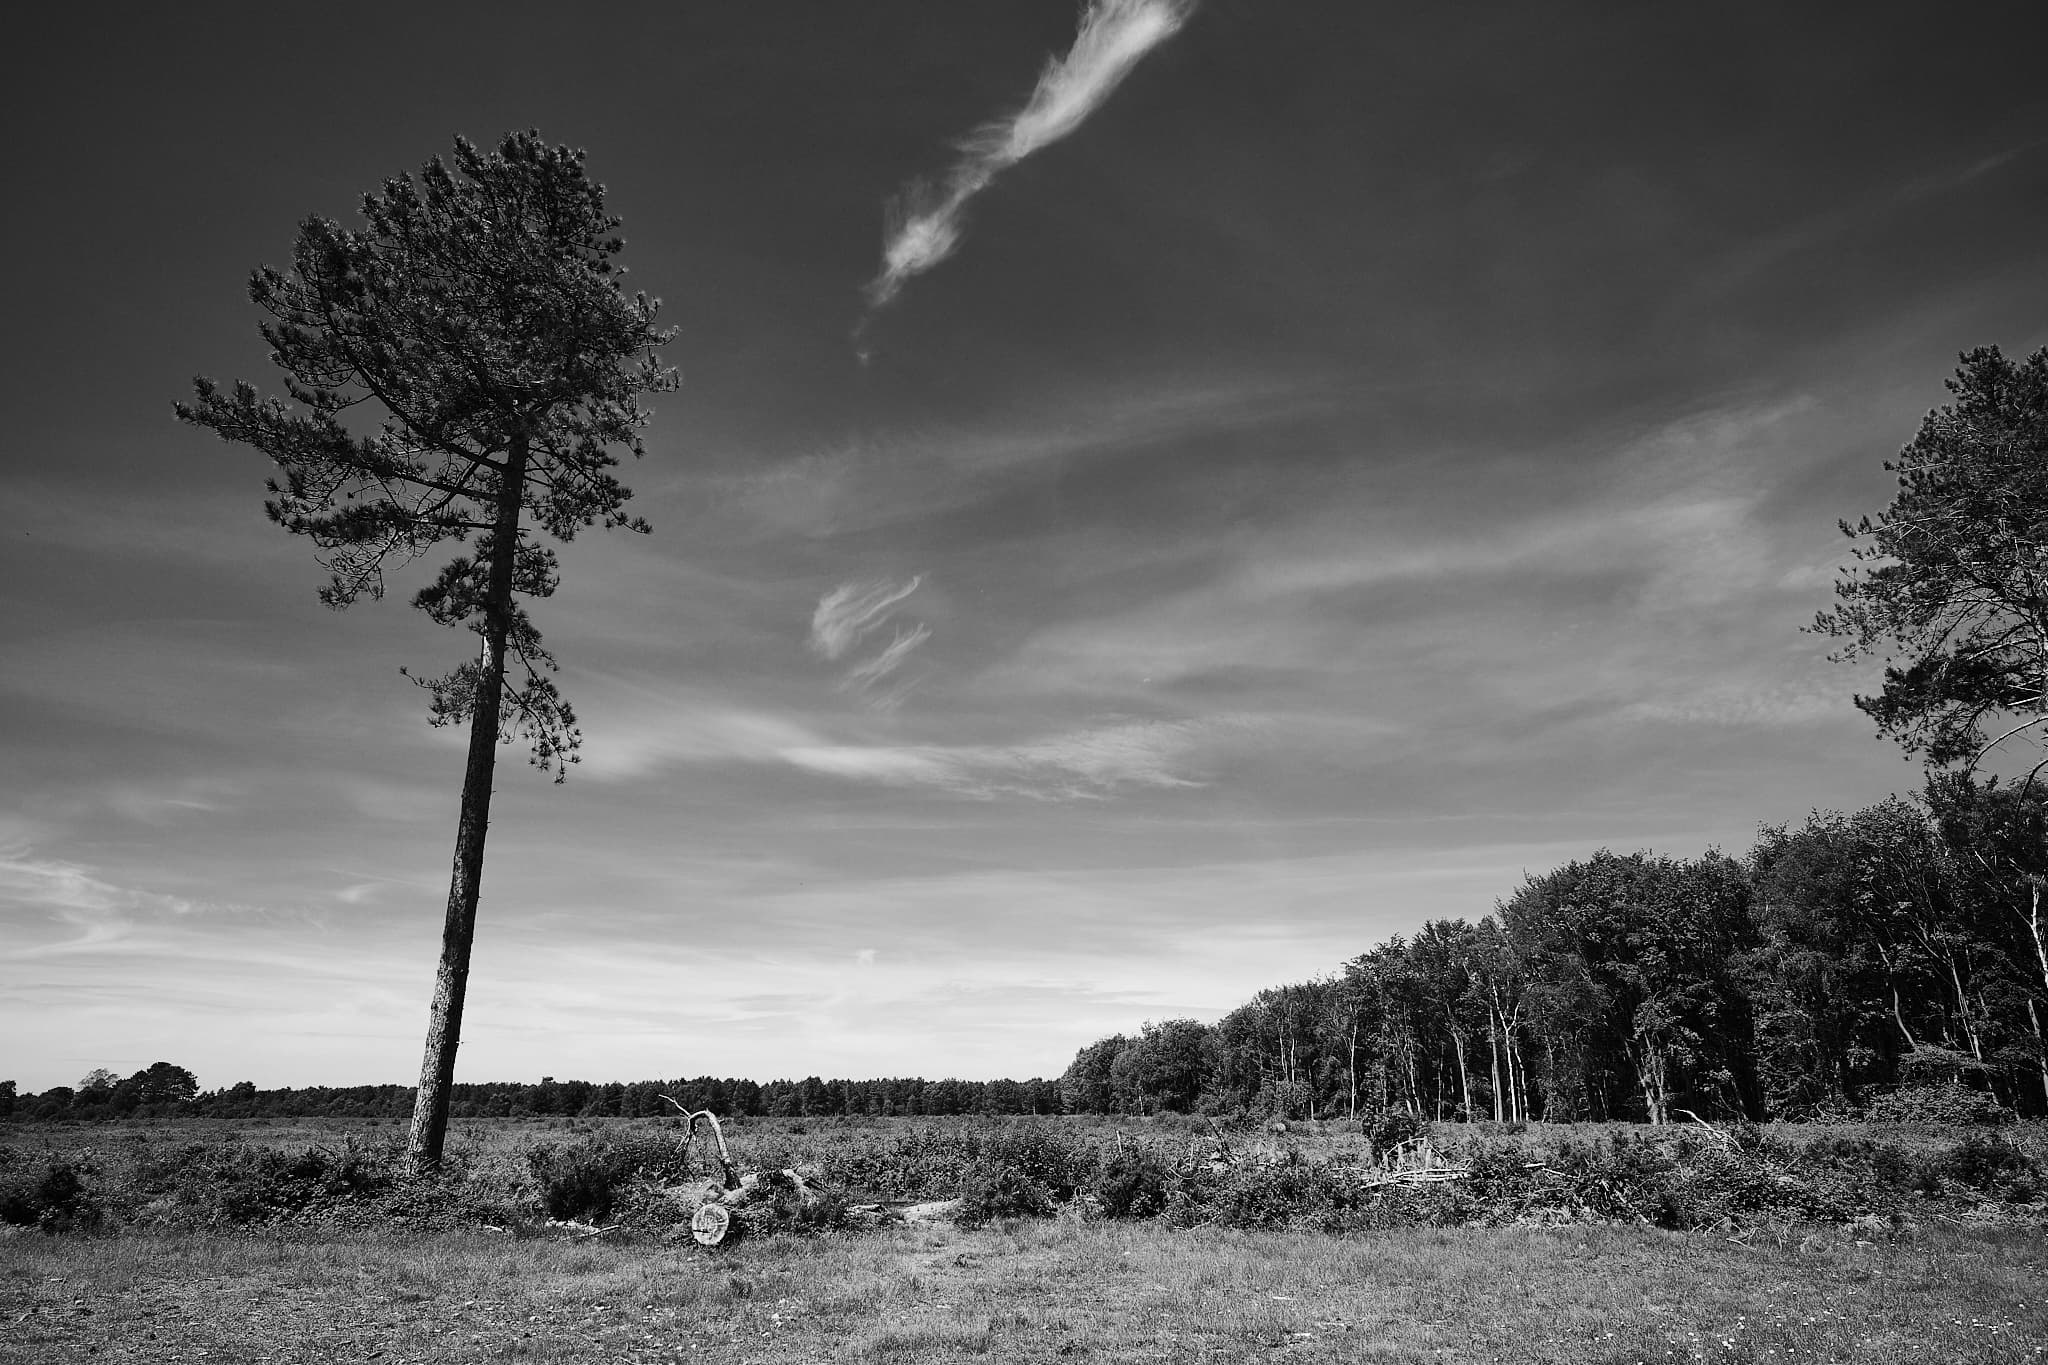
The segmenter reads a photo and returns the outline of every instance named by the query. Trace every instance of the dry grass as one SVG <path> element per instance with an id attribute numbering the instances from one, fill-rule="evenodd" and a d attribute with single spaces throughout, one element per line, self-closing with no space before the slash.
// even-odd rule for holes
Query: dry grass
<path id="1" fill-rule="evenodd" d="M 2038 1233 L 1939 1228 L 1891 1244 L 1862 1244 L 1843 1232 L 1810 1232 L 1761 1246 L 1639 1229 L 1417 1230 L 1344 1238 L 1057 1220 L 964 1231 L 936 1226 L 804 1241 L 771 1238 L 709 1253 L 692 1245 L 557 1243 L 476 1233 L 410 1239 L 193 1234 L 83 1238 L 19 1234 L 0 1242 L 0 1361 L 480 1362 L 1170 1360 L 1615 1362 L 1975 1362 L 2004 1365 L 2041 1361 L 2048 1338 L 2048 1245 Z"/>

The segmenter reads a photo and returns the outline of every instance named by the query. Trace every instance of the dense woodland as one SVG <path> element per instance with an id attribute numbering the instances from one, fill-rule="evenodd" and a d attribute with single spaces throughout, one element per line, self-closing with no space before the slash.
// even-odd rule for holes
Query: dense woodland
<path id="1" fill-rule="evenodd" d="M 1436 921 L 1370 949 L 1326 978 L 1265 990 L 1212 1025 L 1173 1019 L 1084 1047 L 1060 1082 L 1066 1109 L 1090 1111 L 1189 1109 L 1312 1117 L 1403 1110 L 1436 1119 L 1668 1121 L 1674 1114 L 1793 1118 L 1856 1112 L 1903 1086 L 1953 1087 L 1980 1104 L 2035 1115 L 2048 1111 L 2048 951 L 2043 951 L 2044 805 L 2039 792 L 1953 778 L 1935 782 L 1920 802 L 1894 798 L 1855 814 L 1815 813 L 1799 827 L 1768 827 L 1742 861 L 1713 852 L 1693 860 L 1604 852 L 1529 879 L 1481 919 Z"/>

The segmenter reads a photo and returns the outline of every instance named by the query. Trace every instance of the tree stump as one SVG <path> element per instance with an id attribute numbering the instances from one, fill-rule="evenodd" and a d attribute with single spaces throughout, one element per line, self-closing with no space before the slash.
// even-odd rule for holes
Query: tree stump
<path id="1" fill-rule="evenodd" d="M 692 1237 L 701 1245 L 714 1246 L 725 1240 L 734 1225 L 730 1211 L 720 1203 L 705 1203 L 697 1209 L 691 1220 Z"/>

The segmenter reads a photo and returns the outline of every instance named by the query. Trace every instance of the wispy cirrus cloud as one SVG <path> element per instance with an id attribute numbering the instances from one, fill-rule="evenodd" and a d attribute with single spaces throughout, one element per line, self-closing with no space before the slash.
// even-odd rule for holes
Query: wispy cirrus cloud
<path id="1" fill-rule="evenodd" d="M 813 615 L 810 634 L 811 647 L 826 659 L 836 661 L 848 652 L 865 634 L 886 622 L 893 607 L 916 591 L 922 581 L 921 576 L 914 576 L 900 585 L 885 581 L 852 581 L 841 584 L 821 596 Z"/>
<path id="2" fill-rule="evenodd" d="M 743 473 L 711 478 L 721 527 L 756 526 L 767 535 L 837 536 L 940 517 L 977 505 L 1052 466 L 1126 458 L 1175 441 L 1274 429 L 1331 417 L 1342 408 L 1343 396 L 1321 375 L 1223 374 L 1130 380 L 1093 389 L 1061 388 L 971 425 L 937 426 L 926 424 L 846 440 L 825 449 L 750 467 Z"/>
<path id="3" fill-rule="evenodd" d="M 784 749 L 778 756 L 797 767 L 845 778 L 891 785 L 933 787 L 980 798 L 1011 795 L 1043 799 L 1099 798 L 1125 788 L 1171 788 L 1202 785 L 1186 773 L 1186 765 L 1202 738 L 1203 727 L 1194 723 L 1160 721 L 1102 726 L 1012 745 L 823 745 Z"/>
<path id="4" fill-rule="evenodd" d="M 25 846 L 0 850 L 0 906 L 37 911 L 56 919 L 70 931 L 70 937 L 16 948 L 7 955 L 18 958 L 56 952 L 87 951 L 123 938 L 137 919 L 162 919 L 189 916 L 202 907 L 185 898 L 114 884 L 100 877 L 93 869 L 65 860 L 39 856 Z"/>
<path id="5" fill-rule="evenodd" d="M 1002 170 L 1074 131 L 1109 95 L 1145 54 L 1178 31 L 1195 9 L 1195 0 L 1094 0 L 1083 12 L 1074 44 L 1066 56 L 1049 61 L 1029 101 L 1013 115 L 984 126 L 964 141 L 962 158 L 939 184 L 912 183 L 890 207 L 883 270 L 866 289 L 872 307 L 887 305 L 909 279 L 940 264 L 958 247 L 964 206 Z"/>
<path id="6" fill-rule="evenodd" d="M 920 624 L 912 630 L 898 633 L 878 655 L 855 665 L 848 671 L 847 680 L 850 685 L 862 688 L 871 687 L 896 670 L 914 650 L 930 637 L 931 631 L 928 626 Z"/>
<path id="7" fill-rule="evenodd" d="M 813 613 L 810 635 L 811 648 L 827 659 L 837 661 L 856 647 L 863 637 L 889 623 L 896 607 L 918 589 L 923 579 L 920 574 L 899 585 L 885 580 L 843 583 L 823 595 Z M 844 675 L 842 687 L 870 694 L 932 635 L 929 627 L 920 622 L 909 630 L 898 630 L 891 642 L 875 655 L 851 666 Z M 874 699 L 874 704 L 888 710 L 901 703 L 905 688 L 900 685 Z"/>
<path id="8" fill-rule="evenodd" d="M 635 720 L 619 717 L 587 750 L 578 776 L 602 781 L 642 779 L 671 766 L 736 764 L 788 769 L 865 784 L 939 790 L 980 799 L 1015 796 L 1044 800 L 1101 798 L 1125 791 L 1195 787 L 1204 784 L 1203 757 L 1244 725 L 1238 720 L 1120 720 L 1057 730 L 1008 742 L 900 741 L 866 723 L 847 724 L 845 718 L 774 713 L 687 692 L 645 697 Z"/>

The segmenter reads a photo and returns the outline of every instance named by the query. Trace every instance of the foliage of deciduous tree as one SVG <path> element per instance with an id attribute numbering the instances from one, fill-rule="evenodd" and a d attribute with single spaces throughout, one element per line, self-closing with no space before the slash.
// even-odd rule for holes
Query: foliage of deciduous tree
<path id="1" fill-rule="evenodd" d="M 1604 852 L 1531 880 L 1498 910 L 1503 925 L 1528 951 L 1529 975 L 1555 987 L 1546 1000 L 1566 1017 L 1560 1023 L 1589 1049 L 1584 1069 L 1610 1115 L 1627 1110 L 1617 1086 L 1632 1081 L 1651 1123 L 1665 1123 L 1677 1101 L 1690 1101 L 1690 1107 L 1758 1108 L 1747 1050 L 1750 1025 L 1746 1002 L 1731 976 L 1733 957 L 1751 936 L 1748 885 L 1738 865 L 1714 853 L 1692 862 Z"/>
<path id="2" fill-rule="evenodd" d="M 519 599 L 548 597 L 558 584 L 558 562 L 538 533 L 566 542 L 585 527 L 649 529 L 623 510 L 631 493 L 613 474 L 621 452 L 640 455 L 641 394 L 674 388 L 675 373 L 659 364 L 655 301 L 622 290 L 614 218 L 576 150 L 550 146 L 530 131 L 506 137 L 494 153 L 457 139 L 452 165 L 439 159 L 363 198 L 361 231 L 315 216 L 302 223 L 289 269 L 257 269 L 249 293 L 268 318 L 260 325 L 291 401 L 264 397 L 246 382 L 225 391 L 204 378 L 178 416 L 259 450 L 278 466 L 266 511 L 287 531 L 310 538 L 331 577 L 320 598 L 336 609 L 383 593 L 386 573 L 447 541 L 466 546 L 412 601 L 438 623 L 480 635 L 481 652 L 443 676 L 419 680 L 430 693 L 433 724 L 469 723 L 470 739 L 441 955 L 411 1138 L 416 1166 L 440 1161 L 479 893 L 497 744 L 516 732 L 544 771 L 575 761 L 576 718 L 549 675 L 555 664 Z"/>
<path id="3" fill-rule="evenodd" d="M 1926 835 L 1924 814 L 1902 801 L 1850 815 L 1815 812 L 1801 828 L 1765 827 L 1749 859 L 1759 940 L 1741 964 L 1757 1021 L 1758 1067 L 1768 1102 L 1775 1113 L 1801 1115 L 1855 1106 L 1871 1089 L 1897 1083 L 1901 1057 L 1913 1049 L 1915 1029 L 1924 1033 L 1924 982 L 1898 922 L 1902 893 L 1925 895 L 1927 864 L 1913 865 L 1934 852 Z"/>
<path id="4" fill-rule="evenodd" d="M 2018 363 L 1987 347 L 1967 352 L 1949 385 L 1953 400 L 1928 414 L 1913 441 L 1886 468 L 1897 475 L 1897 491 L 1886 510 L 1842 529 L 1859 543 L 1853 564 L 1835 586 L 1839 604 L 1816 618 L 1815 629 L 1845 642 L 1837 658 L 1882 657 L 1886 663 L 1881 691 L 1855 700 L 1887 734 L 1934 767 L 1973 767 L 2001 742 L 2025 735 L 2042 742 L 2048 721 L 2048 348 Z"/>
<path id="5" fill-rule="evenodd" d="M 1992 1061 L 2007 1063 L 2003 1070 L 2031 1069 L 2048 1106 L 2048 902 L 2048 795 L 2037 784 L 2007 784 L 1956 773 L 1930 781 L 1927 802 L 1951 856 L 1962 937 L 1980 946 L 1978 1006 Z"/>
<path id="6" fill-rule="evenodd" d="M 1062 1108 L 1069 1113 L 1109 1113 L 1112 1106 L 1112 1067 L 1131 1040 L 1121 1033 L 1095 1041 L 1080 1050 L 1059 1081 Z"/>
<path id="7" fill-rule="evenodd" d="M 1214 1068 L 1214 1041 L 1212 1028 L 1192 1019 L 1182 1018 L 1145 1023 L 1130 1052 L 1135 1056 L 1135 1080 L 1148 1109 L 1193 1112 L 1201 1095 L 1205 1081 Z"/>

